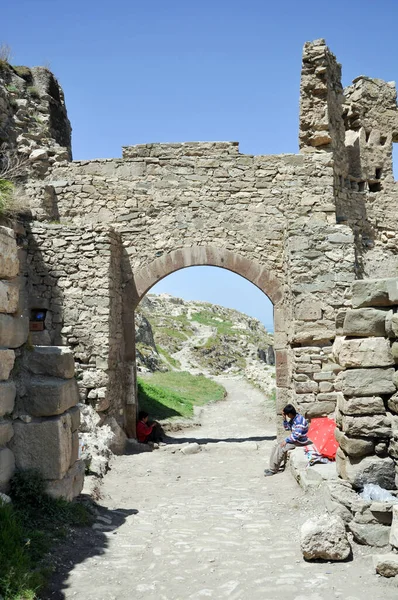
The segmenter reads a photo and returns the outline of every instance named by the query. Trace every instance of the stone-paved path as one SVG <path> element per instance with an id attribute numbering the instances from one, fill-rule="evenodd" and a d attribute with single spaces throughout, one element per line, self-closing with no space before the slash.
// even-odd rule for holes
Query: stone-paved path
<path id="1" fill-rule="evenodd" d="M 223 381 L 230 394 L 228 400 L 206 408 L 202 427 L 178 433 L 174 443 L 155 452 L 116 458 L 103 486 L 104 514 L 94 526 L 98 538 L 88 553 L 90 558 L 76 560 L 63 584 L 63 595 L 54 594 L 49 597 L 82 600 L 199 600 L 209 598 L 216 600 L 330 600 L 338 598 L 349 600 L 371 599 L 396 600 L 398 593 L 396 583 L 379 578 L 374 574 L 369 549 L 355 546 L 353 563 L 305 563 L 300 553 L 298 535 L 300 525 L 320 503 L 316 496 L 305 496 L 288 472 L 266 479 L 262 474 L 273 442 L 274 428 L 262 394 L 242 381 L 232 379 Z M 185 456 L 179 451 L 185 438 L 198 438 L 202 451 Z"/>

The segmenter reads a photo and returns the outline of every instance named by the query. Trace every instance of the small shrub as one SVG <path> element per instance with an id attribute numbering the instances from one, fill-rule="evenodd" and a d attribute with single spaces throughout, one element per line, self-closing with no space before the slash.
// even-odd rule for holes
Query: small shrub
<path id="1" fill-rule="evenodd" d="M 11 57 L 11 49 L 9 45 L 5 43 L 1 43 L 0 46 L 0 68 L 8 67 Z"/>
<path id="2" fill-rule="evenodd" d="M 10 206 L 11 205 L 14 191 L 14 186 L 11 182 L 4 179 L 0 179 L 0 215 L 7 211 Z"/>
<path id="3" fill-rule="evenodd" d="M 39 98 L 40 96 L 40 94 L 37 88 L 33 86 L 29 86 L 27 89 L 28 93 L 33 97 L 35 98 Z"/>
<path id="4" fill-rule="evenodd" d="M 13 66 L 12 68 L 17 75 L 22 78 L 26 81 L 31 81 L 32 79 L 32 74 L 31 69 L 25 66 Z"/>

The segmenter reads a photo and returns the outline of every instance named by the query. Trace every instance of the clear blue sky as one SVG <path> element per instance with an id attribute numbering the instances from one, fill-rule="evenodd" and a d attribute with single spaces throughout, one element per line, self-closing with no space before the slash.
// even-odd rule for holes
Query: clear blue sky
<path id="1" fill-rule="evenodd" d="M 347 84 L 359 74 L 390 80 L 398 79 L 396 28 L 398 20 L 398 1 L 390 0 L 281 0 L 274 2 L 263 0 L 167 0 L 139 0 L 14 0 L 2 3 L 0 40 L 11 45 L 14 64 L 48 64 L 64 87 L 69 115 L 73 126 L 73 158 L 118 157 L 121 153 L 121 146 L 138 143 L 198 140 L 239 140 L 241 153 L 264 154 L 297 151 L 299 84 L 302 45 L 307 40 L 324 37 L 343 65 L 343 83 Z M 203 277 L 200 288 L 213 294 L 215 285 L 220 291 L 218 303 L 232 305 L 231 295 L 223 293 L 222 276 L 215 280 Z M 187 275 L 188 284 L 178 283 L 181 295 L 186 296 L 193 287 L 189 273 L 184 271 L 178 276 Z M 270 306 L 264 319 L 269 322 Z"/>

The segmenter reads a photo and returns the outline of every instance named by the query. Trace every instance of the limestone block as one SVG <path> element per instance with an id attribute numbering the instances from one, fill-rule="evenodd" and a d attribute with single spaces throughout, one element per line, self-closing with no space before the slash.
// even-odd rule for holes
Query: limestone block
<path id="1" fill-rule="evenodd" d="M 342 421 L 342 430 L 346 435 L 354 437 L 392 437 L 391 421 L 386 416 L 378 415 L 374 415 L 372 416 L 365 416 L 361 417 L 351 416 L 343 416 Z"/>
<path id="2" fill-rule="evenodd" d="M 74 378 L 66 380 L 52 377 L 32 377 L 27 386 L 27 395 L 21 399 L 21 403 L 25 412 L 34 417 L 40 417 L 57 415 L 61 414 L 79 402 L 79 397 L 77 383 Z"/>
<path id="3" fill-rule="evenodd" d="M 345 336 L 365 337 L 374 336 L 385 337 L 385 327 L 386 311 L 372 308 L 362 308 L 358 309 L 348 310 L 344 319 L 343 332 Z"/>
<path id="4" fill-rule="evenodd" d="M 352 513 L 352 506 L 360 500 L 359 496 L 355 490 L 354 490 L 349 482 L 340 480 L 334 480 L 332 481 L 325 481 L 323 485 L 324 485 L 324 497 L 329 497 L 333 501 L 338 503 L 345 507 Z"/>
<path id="5" fill-rule="evenodd" d="M 29 330 L 29 323 L 27 318 L 20 316 L 15 316 L 0 314 L 0 346 L 7 348 L 17 348 L 23 345 L 27 341 Z"/>
<path id="6" fill-rule="evenodd" d="M 352 285 L 352 304 L 354 308 L 370 306 L 388 306 L 396 302 L 398 282 L 398 278 L 391 278 L 389 279 L 365 280 L 355 281 Z"/>
<path id="7" fill-rule="evenodd" d="M 68 414 L 70 415 L 71 419 L 71 428 L 72 432 L 74 432 L 79 429 L 80 424 L 80 420 L 81 414 L 79 406 L 75 406 L 68 410 Z"/>
<path id="8" fill-rule="evenodd" d="M 60 416 L 43 420 L 36 420 L 26 423 L 18 419 L 14 420 L 14 435 L 10 443 L 11 448 L 15 454 L 16 465 L 18 469 L 24 469 L 39 468 L 45 479 L 62 479 L 70 467 L 72 448 L 71 419 L 67 413 Z"/>
<path id="9" fill-rule="evenodd" d="M 105 420 L 104 424 L 110 427 L 113 437 L 109 447 L 111 451 L 115 454 L 120 455 L 124 453 L 126 448 L 127 440 L 127 436 L 114 417 L 110 417 Z"/>
<path id="10" fill-rule="evenodd" d="M 4 381 L 8 379 L 11 371 L 14 365 L 15 358 L 15 354 L 13 350 L 4 349 L 0 349 L 0 381 Z"/>
<path id="11" fill-rule="evenodd" d="M 18 307 L 19 297 L 19 289 L 17 281 L 0 281 L 0 313 L 7 313 L 11 314 L 16 312 Z"/>
<path id="12" fill-rule="evenodd" d="M 71 501 L 80 494 L 83 488 L 85 467 L 83 461 L 76 461 L 62 479 L 53 480 L 47 481 L 47 493 L 53 497 L 57 498 L 61 497 L 69 501 Z"/>
<path id="13" fill-rule="evenodd" d="M 331 401 L 326 401 L 320 402 L 316 401 L 317 402 L 302 405 L 302 409 L 304 412 L 304 416 L 309 419 L 315 418 L 323 416 L 327 416 L 333 413 L 335 411 L 336 403 Z"/>
<path id="14" fill-rule="evenodd" d="M 341 394 L 339 394 L 338 403 L 337 401 L 338 408 L 344 415 L 366 415 L 385 414 L 386 411 L 383 400 L 380 396 L 351 397 L 347 399 Z"/>
<path id="15" fill-rule="evenodd" d="M 347 455 L 339 448 L 336 454 L 336 467 L 338 475 L 352 484 L 354 488 L 361 489 L 367 483 L 375 483 L 386 489 L 395 489 L 395 467 L 393 459 L 389 457 L 383 458 L 375 455 L 363 457 L 351 457 Z"/>
<path id="16" fill-rule="evenodd" d="M 392 513 L 393 517 L 391 527 L 390 533 L 389 542 L 393 547 L 398 549 L 398 505 L 394 505 L 392 508 Z"/>
<path id="17" fill-rule="evenodd" d="M 0 420 L 0 447 L 2 447 L 6 445 L 11 439 L 13 435 L 13 428 L 12 421 L 8 420 Z"/>
<path id="18" fill-rule="evenodd" d="M 353 520 L 347 525 L 353 534 L 355 541 L 361 544 L 377 547 L 383 547 L 388 545 L 390 528 L 388 526 L 379 524 L 360 524 Z"/>
<path id="19" fill-rule="evenodd" d="M 15 470 L 15 460 L 13 452 L 8 448 L 0 448 L 0 492 L 8 492 L 8 487 L 9 481 L 13 475 Z"/>
<path id="20" fill-rule="evenodd" d="M 316 393 L 318 390 L 318 385 L 315 381 L 307 380 L 309 381 L 299 382 L 295 382 L 295 389 L 296 393 L 301 394 L 307 394 Z"/>
<path id="21" fill-rule="evenodd" d="M 394 413 L 398 414 L 398 392 L 395 393 L 395 394 L 388 399 L 387 403 L 389 410 L 390 410 Z"/>
<path id="22" fill-rule="evenodd" d="M 396 364 L 397 362 L 398 364 L 398 342 L 394 342 L 391 347 L 391 353 L 393 358 Z"/>
<path id="23" fill-rule="evenodd" d="M 372 338 L 345 340 L 340 344 L 337 353 L 338 362 L 345 368 L 366 367 L 384 367 L 394 365 L 394 359 L 392 355 L 389 341 L 384 338 Z"/>
<path id="24" fill-rule="evenodd" d="M 44 375 L 52 377 L 56 377 L 66 379 L 71 379 L 74 375 L 74 359 L 73 354 L 70 349 L 66 347 L 48 346 L 37 346 L 31 351 L 27 351 L 24 356 L 24 360 L 27 367 L 30 371 L 36 375 Z"/>
<path id="25" fill-rule="evenodd" d="M 335 389 L 342 392 L 347 396 L 374 396 L 394 393 L 396 390 L 393 378 L 396 371 L 392 368 L 369 368 L 367 369 L 353 369 L 340 372 L 335 381 Z"/>
<path id="26" fill-rule="evenodd" d="M 394 438 L 395 439 L 391 439 L 388 447 L 388 451 L 389 455 L 398 460 L 398 439 Z"/>
<path id="27" fill-rule="evenodd" d="M 17 247 L 14 233 L 11 229 L 1 226 L 0 229 L 0 279 L 11 279 L 17 276 L 19 271 L 19 264 Z"/>
<path id="28" fill-rule="evenodd" d="M 387 336 L 390 338 L 398 338 L 398 313 L 393 313 L 393 311 L 389 311 L 386 315 L 385 327 Z"/>
<path id="29" fill-rule="evenodd" d="M 308 520 L 302 525 L 300 533 L 300 543 L 302 552 L 305 559 L 309 560 L 320 559 L 337 561 L 346 559 L 351 554 L 351 547 L 346 534 L 345 525 L 343 521 L 340 517 L 332 515 L 323 515 Z"/>
<path id="30" fill-rule="evenodd" d="M 371 439 L 355 438 L 351 438 L 343 433 L 337 427 L 335 430 L 335 437 L 340 446 L 345 453 L 353 457 L 359 457 L 371 454 L 374 452 L 374 441 Z"/>
<path id="31" fill-rule="evenodd" d="M 16 387 L 13 381 L 7 381 L 5 382 L 0 382 L 0 418 L 7 414 L 11 414 L 14 408 L 16 392 Z"/>
<path id="32" fill-rule="evenodd" d="M 376 572 L 380 575 L 386 577 L 395 577 L 398 573 L 398 554 L 392 553 L 393 552 L 385 554 L 373 556 L 373 562 Z"/>
<path id="33" fill-rule="evenodd" d="M 72 465 L 78 460 L 79 456 L 79 435 L 78 431 L 75 431 L 71 434 L 72 436 L 71 459 L 70 466 L 74 466 Z"/>

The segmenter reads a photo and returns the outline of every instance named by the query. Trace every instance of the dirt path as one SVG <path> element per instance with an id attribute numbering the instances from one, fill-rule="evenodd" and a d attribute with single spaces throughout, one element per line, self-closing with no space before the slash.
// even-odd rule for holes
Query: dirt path
<path id="1" fill-rule="evenodd" d="M 376 578 L 368 548 L 354 547 L 355 562 L 310 564 L 303 561 L 299 547 L 298 536 L 300 525 L 321 502 L 315 497 L 305 496 L 288 472 L 267 479 L 262 476 L 273 443 L 274 429 L 271 409 L 266 407 L 264 396 L 240 379 L 222 379 L 229 392 L 228 400 L 206 407 L 202 427 L 178 432 L 170 445 L 154 452 L 116 458 L 103 486 L 102 513 L 92 531 L 84 539 L 77 539 L 70 555 L 70 564 L 49 597 L 53 599 L 99 600 L 199 600 L 207 598 L 237 600 L 360 600 L 365 596 L 374 599 L 397 600 L 397 583 Z M 180 451 L 186 440 L 196 440 L 202 449 L 195 454 L 185 455 Z"/>

